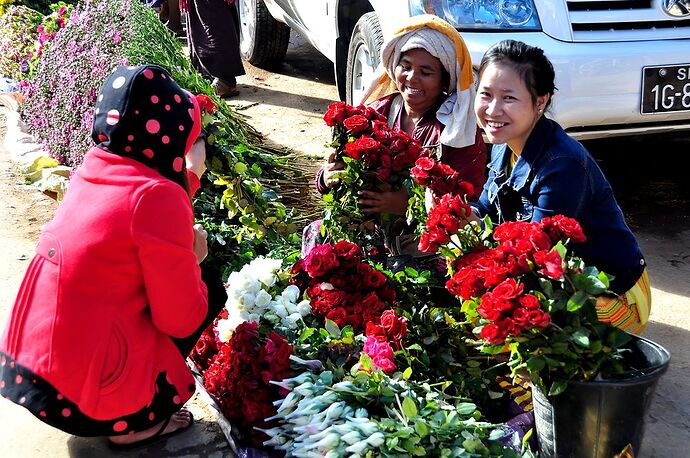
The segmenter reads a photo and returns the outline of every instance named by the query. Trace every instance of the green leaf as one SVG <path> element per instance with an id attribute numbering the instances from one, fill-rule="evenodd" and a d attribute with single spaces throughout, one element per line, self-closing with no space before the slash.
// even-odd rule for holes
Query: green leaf
<path id="1" fill-rule="evenodd" d="M 300 335 L 298 341 L 303 342 L 313 335 L 316 329 L 312 328 L 305 328 L 301 334 Z"/>
<path id="2" fill-rule="evenodd" d="M 426 437 L 429 433 L 429 429 L 426 423 L 422 420 L 416 420 L 414 426 L 415 432 L 421 437 Z"/>
<path id="3" fill-rule="evenodd" d="M 580 329 L 572 334 L 571 339 L 573 342 L 585 348 L 589 348 L 590 344 L 589 335 L 589 331 L 585 329 Z"/>
<path id="4" fill-rule="evenodd" d="M 413 368 L 409 367 L 403 371 L 402 376 L 404 380 L 409 380 L 412 374 L 412 369 Z"/>
<path id="5" fill-rule="evenodd" d="M 545 367 L 546 363 L 543 357 L 533 356 L 528 359 L 526 365 L 527 365 L 527 369 L 531 372 L 535 372 L 539 371 Z"/>
<path id="6" fill-rule="evenodd" d="M 456 407 L 456 412 L 460 415 L 469 415 L 473 413 L 477 408 L 475 404 L 466 402 L 462 403 L 459 403 Z"/>
<path id="7" fill-rule="evenodd" d="M 560 394 L 566 390 L 567 386 L 567 381 L 562 380 L 558 380 L 553 382 L 549 390 L 548 395 L 549 396 L 555 396 Z"/>
<path id="8" fill-rule="evenodd" d="M 244 174 L 247 170 L 247 165 L 241 162 L 238 162 L 234 165 L 233 170 L 238 174 Z"/>
<path id="9" fill-rule="evenodd" d="M 336 338 L 340 337 L 341 331 L 340 333 L 340 329 L 336 323 L 331 320 L 327 319 L 326 318 L 324 327 L 328 331 L 329 335 Z"/>
<path id="10" fill-rule="evenodd" d="M 586 302 L 589 297 L 588 293 L 584 291 L 578 291 L 571 296 L 567 303 L 567 310 L 570 312 L 575 312 L 581 308 Z"/>
<path id="11" fill-rule="evenodd" d="M 402 403 L 402 407 L 403 411 L 407 417 L 407 418 L 411 419 L 417 416 L 418 412 L 416 405 L 413 399 L 408 397 L 404 397 Z"/>

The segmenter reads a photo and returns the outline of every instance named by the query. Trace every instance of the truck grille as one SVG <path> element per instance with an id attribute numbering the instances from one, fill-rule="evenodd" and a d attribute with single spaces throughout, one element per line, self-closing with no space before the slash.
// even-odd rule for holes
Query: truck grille
<path id="1" fill-rule="evenodd" d="M 619 41 L 669 39 L 680 39 L 690 37 L 690 14 L 683 17 L 672 17 L 665 13 L 662 7 L 663 0 L 606 0 L 602 1 L 584 0 L 567 1 L 569 19 L 572 29 L 572 38 L 574 42 L 604 41 Z M 690 8 L 690 0 L 685 4 Z"/>

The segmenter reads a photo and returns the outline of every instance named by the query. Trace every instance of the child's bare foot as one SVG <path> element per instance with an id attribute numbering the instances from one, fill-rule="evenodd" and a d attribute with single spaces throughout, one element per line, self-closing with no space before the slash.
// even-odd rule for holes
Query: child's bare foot
<path id="1" fill-rule="evenodd" d="M 112 436 L 108 438 L 110 445 L 116 448 L 128 448 L 146 445 L 165 438 L 188 429 L 193 423 L 193 418 L 192 413 L 185 409 L 181 410 L 172 414 L 170 418 L 146 430 L 126 435 Z"/>

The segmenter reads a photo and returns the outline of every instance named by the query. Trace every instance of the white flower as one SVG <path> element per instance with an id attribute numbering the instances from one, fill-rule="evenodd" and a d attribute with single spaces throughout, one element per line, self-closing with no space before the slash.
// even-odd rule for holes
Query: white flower
<path id="1" fill-rule="evenodd" d="M 308 300 L 304 300 L 297 304 L 297 310 L 303 318 L 311 313 L 311 306 L 309 301 Z"/>
<path id="2" fill-rule="evenodd" d="M 266 286 L 271 287 L 276 284 L 277 278 L 275 272 L 279 270 L 282 264 L 282 260 L 262 258 L 256 258 L 247 266 L 248 270 L 252 273 L 253 277 L 257 279 Z"/>
<path id="3" fill-rule="evenodd" d="M 228 342 L 230 339 L 236 327 L 232 325 L 234 324 L 228 319 L 222 319 L 224 320 L 219 320 L 216 326 L 216 330 L 218 333 L 218 337 L 221 342 Z"/>
<path id="4" fill-rule="evenodd" d="M 256 301 L 256 295 L 248 292 L 245 292 L 239 299 L 240 302 L 242 306 L 246 308 L 250 308 L 253 307 Z"/>
<path id="5" fill-rule="evenodd" d="M 290 329 L 295 329 L 302 318 L 300 314 L 298 313 L 293 313 L 282 319 L 282 325 Z"/>
<path id="6" fill-rule="evenodd" d="M 367 440 L 366 438 L 366 442 L 375 448 L 379 447 L 385 442 L 385 438 L 383 434 L 380 432 L 374 432 Z"/>
<path id="7" fill-rule="evenodd" d="M 247 284 L 244 290 L 249 293 L 255 294 L 262 289 L 261 287 L 261 283 L 257 280 L 253 278 L 247 278 Z"/>
<path id="8" fill-rule="evenodd" d="M 299 288 L 295 285 L 289 285 L 289 286 L 285 288 L 281 295 L 284 297 L 289 298 L 287 299 L 291 302 L 296 302 L 299 296 L 300 292 Z"/>
<path id="9" fill-rule="evenodd" d="M 272 298 L 270 294 L 264 290 L 262 289 L 256 294 L 255 305 L 260 308 L 265 309 L 269 304 Z"/>
<path id="10" fill-rule="evenodd" d="M 280 303 L 276 301 L 271 301 L 268 306 L 268 309 L 273 312 L 277 315 L 282 318 L 286 318 L 288 314 L 286 308 Z"/>

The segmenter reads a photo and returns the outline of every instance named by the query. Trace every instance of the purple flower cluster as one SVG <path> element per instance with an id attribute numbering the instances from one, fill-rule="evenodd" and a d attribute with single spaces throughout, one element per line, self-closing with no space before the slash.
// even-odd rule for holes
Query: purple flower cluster
<path id="1" fill-rule="evenodd" d="M 132 38 L 134 28 L 129 24 L 133 20 L 130 15 L 132 8 L 131 0 L 86 0 L 72 11 L 69 23 L 54 36 L 50 46 L 45 49 L 38 63 L 35 76 L 24 89 L 27 101 L 22 110 L 22 115 L 32 134 L 40 140 L 53 157 L 67 165 L 78 166 L 82 161 L 84 155 L 92 145 L 90 135 L 95 99 L 102 83 L 115 67 L 128 64 L 122 43 Z"/>

